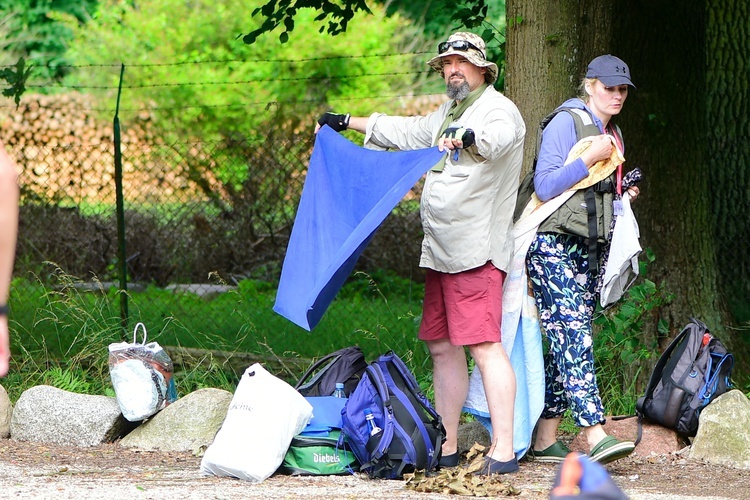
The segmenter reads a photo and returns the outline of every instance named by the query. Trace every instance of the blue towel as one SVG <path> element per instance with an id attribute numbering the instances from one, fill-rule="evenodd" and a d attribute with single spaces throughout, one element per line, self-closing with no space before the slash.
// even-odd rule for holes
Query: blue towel
<path id="1" fill-rule="evenodd" d="M 516 379 L 516 395 L 514 407 L 514 434 L 513 439 L 514 451 L 519 459 L 524 456 L 530 447 L 533 431 L 543 408 L 544 398 L 544 370 L 542 356 L 542 342 L 539 323 L 532 297 L 524 297 L 523 312 L 517 324 L 517 331 L 508 354 Z M 477 369 L 471 374 L 469 395 L 463 410 L 474 415 L 492 436 L 491 421 L 482 385 L 481 375 Z M 503 334 L 503 345 L 507 349 L 510 342 L 506 344 L 506 335 Z"/>
<path id="2" fill-rule="evenodd" d="M 437 147 L 412 151 L 394 152 L 373 151 L 356 145 L 325 125 L 317 134 L 306 179 L 284 261 L 278 290 L 273 310 L 309 332 L 316 326 L 355 266 L 357 260 L 382 222 L 416 182 L 445 154 L 438 151 Z"/>
<path id="3" fill-rule="evenodd" d="M 317 396 L 304 398 L 312 405 L 313 413 L 312 417 L 301 434 L 308 436 L 328 436 L 331 430 L 342 428 L 342 411 L 348 399 L 331 396 Z"/>

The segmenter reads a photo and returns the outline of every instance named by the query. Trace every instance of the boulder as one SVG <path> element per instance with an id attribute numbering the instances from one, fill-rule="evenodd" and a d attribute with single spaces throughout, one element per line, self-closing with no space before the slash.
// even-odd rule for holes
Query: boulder
<path id="1" fill-rule="evenodd" d="M 13 409 L 12 404 L 4 387 L 0 384 L 0 438 L 5 439 L 10 437 L 10 426 Z"/>
<path id="2" fill-rule="evenodd" d="M 488 431 L 478 420 L 476 420 L 460 425 L 457 436 L 459 452 L 463 453 L 469 451 L 474 444 L 477 443 L 484 446 L 489 446 L 490 442 L 490 435 Z"/>
<path id="3" fill-rule="evenodd" d="M 115 398 L 104 396 L 79 394 L 44 385 L 30 388 L 23 392 L 16 404 L 12 414 L 10 429 L 11 438 L 17 440 L 85 447 L 93 446 L 112 441 L 126 434 L 134 425 L 123 418 Z"/>
<path id="4" fill-rule="evenodd" d="M 698 430 L 688 456 L 691 459 L 699 460 L 709 463 L 743 469 L 750 469 L 750 400 L 740 390 L 731 390 L 718 397 L 701 411 Z"/>
<path id="5" fill-rule="evenodd" d="M 199 455 L 211 444 L 226 415 L 233 394 L 222 389 L 207 388 L 198 390 L 179 399 L 162 410 L 134 430 L 120 441 L 121 446 L 160 451 L 187 451 Z"/>

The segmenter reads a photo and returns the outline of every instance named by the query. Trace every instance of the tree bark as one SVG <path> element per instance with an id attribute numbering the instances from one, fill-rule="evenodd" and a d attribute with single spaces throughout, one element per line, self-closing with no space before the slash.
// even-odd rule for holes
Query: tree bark
<path id="1" fill-rule="evenodd" d="M 586 1 L 570 0 L 539 2 L 531 0 L 507 0 L 507 37 L 505 94 L 516 103 L 524 118 L 527 129 L 523 174 L 531 169 L 536 149 L 538 124 L 543 117 L 567 99 L 576 95 L 578 86 L 585 73 L 588 62 L 605 51 L 610 42 L 610 33 L 607 27 L 611 22 L 612 4 L 607 0 L 590 0 Z"/>
<path id="2" fill-rule="evenodd" d="M 746 0 L 709 0 L 707 12 L 707 37 L 706 41 L 707 67 L 707 121 L 709 188 L 713 201 L 711 224 L 715 229 L 715 241 L 721 288 L 731 311 L 737 323 L 750 323 L 750 254 L 747 250 L 750 239 L 750 166 L 748 162 L 748 142 L 750 135 L 750 106 L 748 83 L 750 79 L 750 52 L 746 49 L 750 43 L 750 9 Z"/>
<path id="3" fill-rule="evenodd" d="M 747 304 L 749 267 L 747 254 L 749 202 L 747 156 L 748 119 L 747 106 L 748 57 L 747 49 L 748 18 L 746 0 L 711 0 L 680 3 L 678 8 L 668 0 L 593 0 L 550 2 L 531 0 L 507 0 L 508 20 L 506 94 L 518 104 L 528 127 L 524 172 L 530 169 L 539 119 L 572 94 L 590 58 L 609 52 L 628 62 L 638 90 L 631 93 L 621 115 L 616 120 L 625 135 L 625 171 L 640 166 L 645 176 L 634 210 L 640 225 L 642 247 L 652 249 L 656 257 L 645 276 L 675 295 L 673 301 L 656 314 L 646 334 L 655 335 L 658 318 L 667 320 L 671 338 L 694 316 L 702 320 L 737 354 L 749 348 L 731 328 L 732 322 L 720 284 L 719 270 L 729 262 L 741 262 L 742 270 L 735 274 L 733 290 L 744 295 L 739 301 Z M 717 248 L 714 225 L 718 232 L 721 248 Z"/>

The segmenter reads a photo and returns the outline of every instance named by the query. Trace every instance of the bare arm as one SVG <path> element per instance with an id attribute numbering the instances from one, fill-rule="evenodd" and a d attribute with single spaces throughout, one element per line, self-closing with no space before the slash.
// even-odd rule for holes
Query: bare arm
<path id="1" fill-rule="evenodd" d="M 18 213 L 19 191 L 15 163 L 0 142 L 0 305 L 7 305 L 8 301 L 14 263 L 18 226 Z M 6 375 L 8 371 L 10 355 L 8 320 L 7 315 L 0 315 L 0 376 Z"/>
<path id="2" fill-rule="evenodd" d="M 366 128 L 370 117 L 350 117 L 349 126 L 348 128 L 364 134 L 366 132 Z"/>

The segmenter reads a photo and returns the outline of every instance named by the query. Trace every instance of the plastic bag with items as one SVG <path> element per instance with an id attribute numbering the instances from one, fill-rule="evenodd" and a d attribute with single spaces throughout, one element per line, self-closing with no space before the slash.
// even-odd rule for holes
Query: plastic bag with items
<path id="1" fill-rule="evenodd" d="M 156 342 L 146 343 L 147 337 L 146 327 L 142 322 L 135 325 L 133 343 L 122 342 L 110 344 L 108 361 L 111 380 L 118 404 L 124 417 L 131 422 L 143 420 L 155 414 L 177 399 L 177 395 L 173 377 L 173 363 L 166 351 Z M 137 342 L 137 335 L 140 328 L 143 332 L 142 344 Z"/>
<path id="2" fill-rule="evenodd" d="M 201 461 L 201 472 L 205 475 L 234 477 L 256 483 L 264 480 L 273 474 L 281 465 L 293 438 L 305 428 L 312 417 L 313 407 L 305 398 L 290 385 L 267 371 L 260 364 L 256 363 L 245 370 L 233 396 L 224 421 Z"/>

